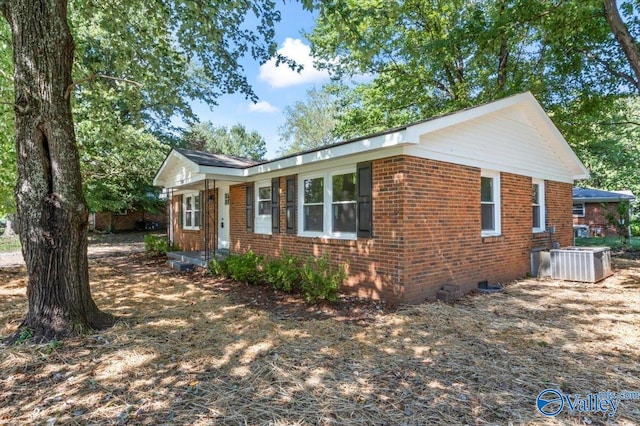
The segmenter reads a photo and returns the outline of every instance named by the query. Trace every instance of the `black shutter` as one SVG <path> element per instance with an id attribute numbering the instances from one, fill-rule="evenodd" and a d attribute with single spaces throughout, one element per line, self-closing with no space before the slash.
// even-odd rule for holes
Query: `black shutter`
<path id="1" fill-rule="evenodd" d="M 369 238 L 373 236 L 372 229 L 372 163 L 370 162 L 357 163 L 357 237 Z"/>
<path id="2" fill-rule="evenodd" d="M 286 208 L 285 212 L 286 218 L 286 230 L 287 234 L 296 234 L 295 216 L 295 212 L 296 208 L 295 203 L 295 175 L 286 177 Z"/>
<path id="3" fill-rule="evenodd" d="M 199 212 L 200 218 L 200 228 L 204 229 L 204 221 L 205 217 L 204 213 L 205 203 L 205 191 L 201 191 L 199 192 L 200 204 L 200 208 Z"/>
<path id="4" fill-rule="evenodd" d="M 271 213 L 272 229 L 272 233 L 280 233 L 280 197 L 279 190 L 280 186 L 279 182 L 280 178 L 273 178 L 271 182 Z"/>
<path id="5" fill-rule="evenodd" d="M 178 195 L 177 197 L 178 207 L 177 211 L 178 217 L 178 225 L 179 229 L 183 229 L 184 224 L 183 223 L 183 216 L 184 218 L 183 209 L 183 195 Z"/>
<path id="6" fill-rule="evenodd" d="M 249 182 L 246 186 L 246 232 L 253 232 L 254 212 L 254 184 Z"/>

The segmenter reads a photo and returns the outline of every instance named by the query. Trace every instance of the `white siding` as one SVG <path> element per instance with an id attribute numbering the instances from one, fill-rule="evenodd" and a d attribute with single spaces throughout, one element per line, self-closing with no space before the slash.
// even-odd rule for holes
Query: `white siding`
<path id="1" fill-rule="evenodd" d="M 420 157 L 483 168 L 510 172 L 522 175 L 566 182 L 574 182 L 570 166 L 563 157 L 563 153 L 555 152 L 552 145 L 520 110 L 513 108 L 509 110 L 503 110 L 453 126 L 422 135 L 418 145 L 405 148 L 405 153 Z"/>

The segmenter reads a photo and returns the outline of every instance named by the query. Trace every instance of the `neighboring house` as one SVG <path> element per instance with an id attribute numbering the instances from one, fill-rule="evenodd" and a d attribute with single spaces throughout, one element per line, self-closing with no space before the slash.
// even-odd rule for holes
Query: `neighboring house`
<path id="1" fill-rule="evenodd" d="M 105 212 L 92 213 L 89 218 L 90 228 L 92 230 L 104 232 L 121 232 L 151 230 L 164 230 L 167 226 L 167 218 L 166 209 L 163 208 L 159 213 L 151 213 L 138 210 L 129 210 L 117 213 Z"/>
<path id="2" fill-rule="evenodd" d="M 400 303 L 418 303 L 435 297 L 443 285 L 461 294 L 473 290 L 483 283 L 496 284 L 522 277 L 531 271 L 531 253 L 556 243 L 564 247 L 573 243 L 571 205 L 573 180 L 588 178 L 588 173 L 531 93 L 524 93 L 481 106 L 283 158 L 259 163 L 236 158 L 179 149 L 172 150 L 155 176 L 154 185 L 164 187 L 170 201 L 169 238 L 185 250 L 203 250 L 207 259 L 218 249 L 228 249 L 233 253 L 253 252 L 271 256 L 286 253 L 317 256 L 328 253 L 335 262 L 348 262 L 348 279 L 344 289 L 353 294 Z"/>
<path id="3" fill-rule="evenodd" d="M 573 188 L 573 215 L 574 233 L 576 237 L 601 236 L 617 236 L 616 228 L 610 224 L 606 217 L 608 213 L 616 214 L 616 210 L 619 203 L 623 201 L 635 202 L 636 198 L 630 191 L 607 191 L 589 188 L 576 188 Z M 628 216 L 625 220 L 629 223 Z"/>

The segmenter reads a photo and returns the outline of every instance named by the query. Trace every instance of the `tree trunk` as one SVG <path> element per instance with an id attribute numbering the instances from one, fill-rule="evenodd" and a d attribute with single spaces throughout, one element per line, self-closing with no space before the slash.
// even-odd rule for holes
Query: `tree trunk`
<path id="1" fill-rule="evenodd" d="M 79 162 L 68 90 L 71 86 L 71 79 L 74 45 L 67 21 L 67 0 L 10 0 L 1 4 L 3 14 L 11 27 L 13 47 L 15 98 L 15 126 L 18 178 L 15 192 L 20 239 L 29 277 L 27 289 L 28 313 L 14 339 L 26 328 L 32 332 L 35 341 L 42 342 L 66 337 L 90 328 L 98 329 L 113 325 L 114 317 L 99 310 L 91 297 L 88 274 L 87 245 L 88 210 L 82 192 Z"/>
<path id="2" fill-rule="evenodd" d="M 635 87 L 640 93 L 640 50 L 634 38 L 623 21 L 620 15 L 617 7 L 616 0 L 604 0 L 604 11 L 606 19 L 611 29 L 613 34 L 624 52 L 629 64 L 634 72 Z"/>

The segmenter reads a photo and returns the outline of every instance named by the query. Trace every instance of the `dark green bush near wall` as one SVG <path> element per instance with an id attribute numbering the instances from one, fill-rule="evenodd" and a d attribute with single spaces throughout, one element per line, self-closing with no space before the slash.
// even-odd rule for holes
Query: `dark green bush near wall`
<path id="1" fill-rule="evenodd" d="M 276 289 L 281 290 L 286 292 L 290 292 L 299 286 L 301 279 L 300 272 L 301 260 L 284 252 L 281 257 L 268 260 L 263 267 L 264 281 Z"/>
<path id="2" fill-rule="evenodd" d="M 306 302 L 311 304 L 323 300 L 333 301 L 337 300 L 338 292 L 346 277 L 345 266 L 333 267 L 329 256 L 325 254 L 322 258 L 309 257 L 301 258 L 284 253 L 280 258 L 273 258 L 267 259 L 250 251 L 242 255 L 232 255 L 223 260 L 212 260 L 209 264 L 209 272 L 215 276 L 220 276 L 252 284 L 267 284 L 278 290 L 289 292 L 298 292 L 303 296 Z"/>
<path id="3" fill-rule="evenodd" d="M 174 251 L 179 249 L 177 245 L 169 244 L 167 237 L 162 237 L 155 235 L 150 234 L 144 236 L 144 247 L 146 252 L 156 255 L 163 255 L 167 253 L 167 251 Z"/>

